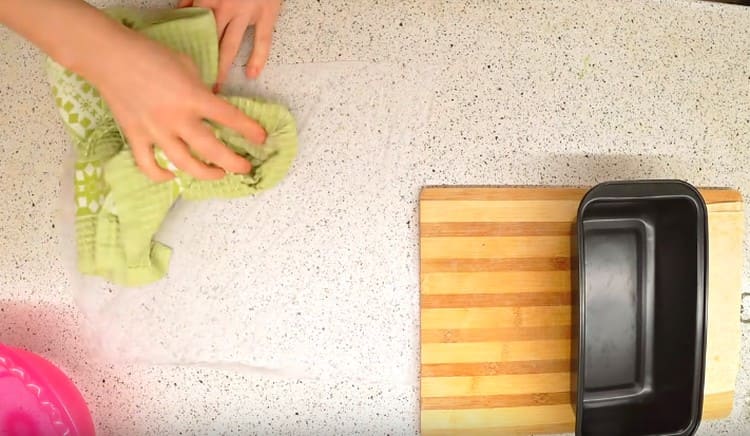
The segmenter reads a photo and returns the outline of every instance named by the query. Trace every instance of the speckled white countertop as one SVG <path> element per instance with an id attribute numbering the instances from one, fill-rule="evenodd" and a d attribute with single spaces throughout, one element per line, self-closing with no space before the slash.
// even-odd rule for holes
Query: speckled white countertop
<path id="1" fill-rule="evenodd" d="M 172 335 L 157 330 L 166 358 L 152 351 L 147 360 L 168 362 L 157 365 L 124 363 L 100 353 L 102 341 L 128 344 L 128 334 L 106 337 L 138 322 L 127 317 L 126 295 L 106 301 L 121 318 L 99 319 L 113 330 L 89 335 L 59 237 L 58 212 L 63 161 L 70 144 L 52 104 L 42 69 L 42 57 L 31 45 L 4 29 L 0 29 L 0 286 L 0 341 L 34 350 L 59 364 L 75 381 L 89 402 L 100 434 L 413 434 L 418 431 L 418 298 L 416 205 L 420 186 L 438 184 L 546 184 L 585 185 L 616 178 L 684 178 L 697 185 L 733 187 L 750 194 L 750 8 L 682 0 L 586 1 L 286 1 L 278 24 L 270 65 L 259 84 L 242 84 L 238 67 L 230 90 L 276 97 L 290 106 L 300 123 L 301 153 L 285 184 L 259 199 L 216 207 L 212 220 L 221 223 L 211 236 L 181 241 L 222 262 L 219 302 L 169 290 L 134 303 L 155 316 L 143 316 L 143 325 L 153 328 L 188 322 Z M 243 359 L 263 351 L 232 354 L 234 344 L 261 343 L 268 354 L 277 343 L 299 343 L 307 351 L 321 350 L 328 361 L 314 363 L 315 379 L 279 378 L 228 368 L 170 364 L 191 328 L 191 316 L 205 324 L 206 344 L 226 336 L 226 343 L 196 352 L 192 358 Z M 750 428 L 748 359 L 743 359 L 733 415 L 727 420 L 702 424 L 701 434 L 747 434 Z M 237 314 L 220 311 L 238 307 L 289 307 L 274 327 L 250 337 L 237 331 Z M 228 230 L 235 229 L 254 257 L 244 265 L 225 253 L 238 240 Z M 750 329 L 743 326 L 743 357 L 750 351 Z M 160 0 L 119 2 L 131 5 L 163 6 Z M 260 287 L 246 268 L 265 273 Z M 134 330 L 132 341 L 144 341 L 145 332 Z M 218 308 L 209 318 L 205 306 Z M 271 260 L 257 261 L 258 252 Z M 331 367 L 340 360 L 340 373 Z"/>

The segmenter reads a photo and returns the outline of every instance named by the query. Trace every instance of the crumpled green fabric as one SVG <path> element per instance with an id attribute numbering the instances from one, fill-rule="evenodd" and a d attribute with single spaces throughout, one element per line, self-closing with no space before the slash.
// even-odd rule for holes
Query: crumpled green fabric
<path id="1" fill-rule="evenodd" d="M 126 286 L 140 286 L 159 280 L 167 273 L 171 250 L 153 238 L 174 202 L 180 197 L 191 200 L 244 197 L 271 188 L 284 178 L 297 152 L 297 133 L 293 117 L 288 110 L 280 105 L 242 97 L 227 97 L 228 101 L 259 122 L 269 134 L 264 146 L 252 145 L 237 133 L 216 124 L 209 123 L 219 139 L 252 162 L 253 170 L 250 175 L 228 174 L 218 181 L 200 181 L 177 169 L 156 146 L 155 151 L 158 163 L 176 174 L 175 180 L 163 183 L 154 183 L 138 170 L 132 154 L 112 115 L 94 87 L 79 76 L 48 58 L 47 71 L 56 105 L 73 140 L 76 154 L 75 181 L 77 265 L 82 274 L 101 276 L 114 283 Z M 106 11 L 112 18 L 192 58 L 198 67 L 205 83 L 210 86 L 215 82 L 218 68 L 218 40 L 214 17 L 210 10 L 198 8 L 167 10 L 110 9 Z"/>

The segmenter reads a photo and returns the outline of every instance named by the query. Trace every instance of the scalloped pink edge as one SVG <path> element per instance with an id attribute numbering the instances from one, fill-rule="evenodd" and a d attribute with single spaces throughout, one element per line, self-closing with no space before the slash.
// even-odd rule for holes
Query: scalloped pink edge
<path id="1" fill-rule="evenodd" d="M 72 432 L 69 424 L 64 421 L 63 415 L 59 412 L 60 406 L 55 404 L 53 400 L 46 398 L 47 396 L 43 389 L 39 384 L 35 383 L 24 369 L 16 365 L 8 355 L 7 351 L 14 352 L 9 348 L 0 344 L 0 373 L 7 372 L 21 381 L 27 390 L 33 394 L 37 399 L 42 410 L 44 410 L 55 428 L 59 436 L 72 436 Z"/>

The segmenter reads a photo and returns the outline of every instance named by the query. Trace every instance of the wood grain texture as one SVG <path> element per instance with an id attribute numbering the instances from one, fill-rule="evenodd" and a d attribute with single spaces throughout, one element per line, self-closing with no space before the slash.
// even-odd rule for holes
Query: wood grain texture
<path id="1" fill-rule="evenodd" d="M 464 272 L 422 272 L 421 277 L 422 292 L 423 296 L 430 295 L 482 294 L 550 293 L 561 292 L 570 293 L 571 273 L 569 269 L 554 271 L 539 271 L 532 273 L 523 270 L 517 271 L 486 271 Z"/>
<path id="2" fill-rule="evenodd" d="M 567 393 L 551 393 L 549 394 L 519 395 L 508 396 L 504 399 L 498 396 L 472 397 L 476 402 L 462 398 L 449 399 L 455 402 L 441 404 L 430 398 L 426 404 L 440 405 L 434 409 L 422 409 L 421 417 L 422 423 L 422 436 L 447 436 L 460 435 L 476 436 L 513 435 L 522 436 L 534 434 L 574 432 L 574 412 L 571 404 L 557 404 Z M 705 395 L 702 419 L 718 419 L 727 416 L 727 410 L 731 410 L 734 392 Z M 506 401 L 508 406 L 489 406 L 481 401 L 495 402 Z M 518 405 L 522 400 L 524 405 Z"/>
<path id="3" fill-rule="evenodd" d="M 420 237 L 420 248 L 422 259 L 441 259 L 462 258 L 466 259 L 507 258 L 535 258 L 548 256 L 553 257 L 562 257 L 570 255 L 571 245 L 571 239 L 569 235 L 563 236 L 543 236 L 533 237 L 533 244 L 530 244 L 530 237 L 522 236 L 509 236 L 505 237 L 487 236 L 455 237 Z"/>
<path id="4" fill-rule="evenodd" d="M 423 344 L 421 350 L 421 364 L 448 363 L 467 363 L 523 361 L 529 360 L 530 355 L 535 360 L 558 359 L 568 359 L 570 355 L 570 340 L 539 340 L 541 341 L 485 342 L 457 343 L 433 343 Z"/>
<path id="5" fill-rule="evenodd" d="M 426 377 L 469 376 L 473 375 L 477 376 L 511 374 L 545 374 L 570 371 L 571 365 L 571 361 L 567 359 L 557 359 L 555 360 L 541 360 L 525 361 L 465 363 L 429 364 L 423 364 L 421 376 Z"/>
<path id="6" fill-rule="evenodd" d="M 570 234 L 574 230 L 569 222 L 505 222 L 501 223 L 495 222 L 472 222 L 458 223 L 448 222 L 446 223 L 440 222 L 438 223 L 427 223 L 423 224 L 420 230 L 421 236 L 426 237 L 451 236 L 551 236 L 565 236 Z"/>
<path id="7" fill-rule="evenodd" d="M 531 271 L 569 271 L 571 266 L 572 260 L 569 256 L 562 256 L 558 257 L 528 258 L 486 259 L 466 259 L 458 258 L 436 259 L 421 259 L 421 273 L 440 272 L 477 272 L 522 271 L 526 272 Z"/>
<path id="8" fill-rule="evenodd" d="M 420 221 L 426 223 L 440 223 L 444 222 L 461 223 L 465 222 L 472 223 L 478 222 L 483 223 L 512 222 L 571 223 L 576 214 L 579 203 L 577 200 L 529 200 L 517 201 L 495 200 L 467 200 L 455 201 L 436 200 L 427 202 L 423 202 L 420 208 Z"/>
<path id="9" fill-rule="evenodd" d="M 566 200 L 579 202 L 589 188 L 533 186 L 513 187 L 441 187 L 425 187 L 420 194 L 420 201 L 449 200 L 458 200 L 463 201 L 474 200 L 491 201 L 489 200 L 512 201 L 517 200 L 521 201 L 538 200 Z M 742 197 L 738 191 L 724 188 L 704 188 L 699 191 L 707 203 L 742 203 Z"/>
<path id="10" fill-rule="evenodd" d="M 491 188 L 452 187 L 448 188 L 425 188 L 420 195 L 421 289 L 421 428 L 424 435 L 519 435 L 573 431 L 574 416 L 571 404 L 571 322 L 574 316 L 571 304 L 571 269 L 576 269 L 574 239 L 577 205 L 587 189 L 577 188 L 505 187 Z M 740 331 L 738 318 L 742 267 L 743 211 L 740 193 L 725 189 L 701 189 L 709 212 L 709 311 L 703 419 L 723 418 L 731 412 L 739 358 Z"/>
<path id="11" fill-rule="evenodd" d="M 426 308 L 421 310 L 421 328 L 425 329 L 444 328 L 463 329 L 511 327 L 567 326 L 571 325 L 571 314 L 572 308 L 568 306 L 554 306 L 552 307 L 508 307 L 488 308 L 484 307 L 474 308 L 450 308 L 430 309 Z"/>
<path id="12" fill-rule="evenodd" d="M 571 338 L 571 328 L 567 325 L 560 326 L 549 326 L 522 328 L 513 327 L 507 328 L 473 328 L 451 329 L 427 329 L 423 328 L 421 331 L 421 340 L 422 344 L 429 343 L 476 342 L 488 342 L 494 340 L 507 342 L 512 341 L 567 339 Z"/>

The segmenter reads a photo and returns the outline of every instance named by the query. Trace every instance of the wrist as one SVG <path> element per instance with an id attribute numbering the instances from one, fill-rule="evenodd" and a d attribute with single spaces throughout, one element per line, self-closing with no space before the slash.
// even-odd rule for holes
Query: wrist
<path id="1" fill-rule="evenodd" d="M 73 36 L 73 40 L 61 45 L 59 53 L 51 55 L 55 60 L 68 69 L 82 76 L 95 85 L 106 79 L 113 68 L 117 68 L 119 61 L 137 34 L 109 17 L 103 15 L 95 17 L 95 22 L 86 29 Z"/>

